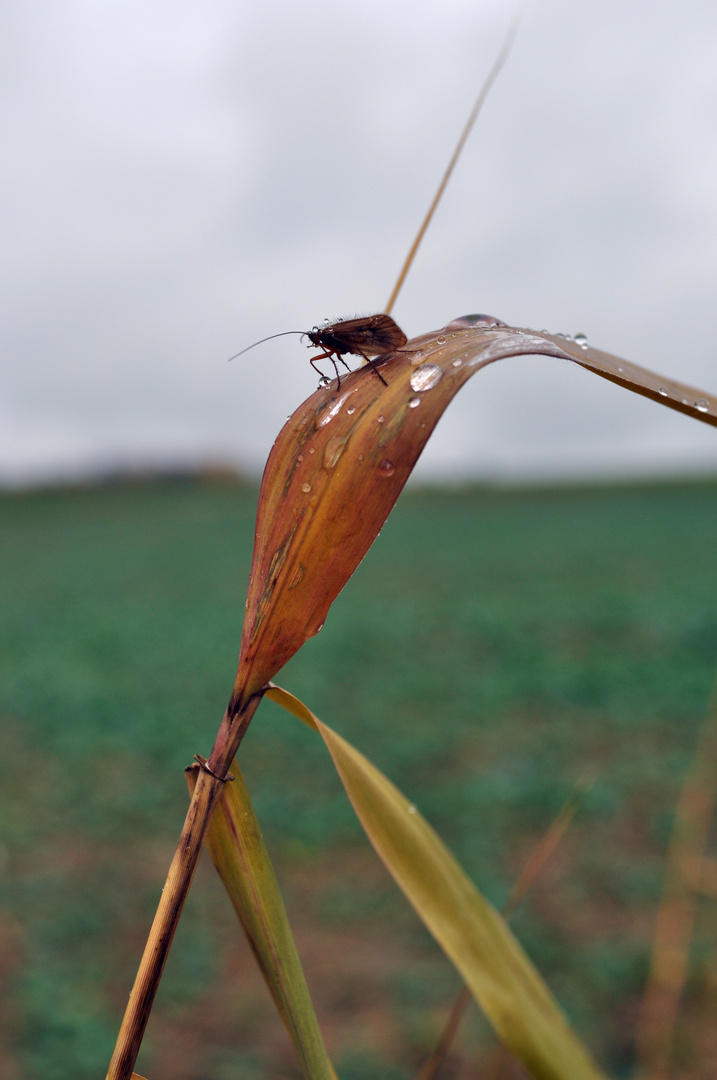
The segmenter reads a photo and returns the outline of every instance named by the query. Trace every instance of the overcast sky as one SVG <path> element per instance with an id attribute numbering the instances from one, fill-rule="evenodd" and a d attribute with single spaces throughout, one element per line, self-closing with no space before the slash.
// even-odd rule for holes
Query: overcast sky
<path id="1" fill-rule="evenodd" d="M 87 474 L 113 468 L 224 462 L 258 473 L 282 421 L 317 385 L 299 337 L 279 338 L 228 364 L 226 357 L 264 335 L 382 309 L 479 87 L 501 45 L 515 6 L 512 0 L 283 0 L 63 0 L 3 2 L 0 25 L 4 56 L 0 77 L 2 319 L 0 413 L 0 481 L 21 482 Z M 393 313 L 410 337 L 465 313 L 488 312 L 516 325 L 588 334 L 590 343 L 705 390 L 717 392 L 717 6 L 710 0 L 535 0 L 525 7 L 516 46 L 485 107 Z M 514 478 L 717 471 L 717 432 L 561 362 L 542 357 L 503 361 L 472 379 L 444 417 L 419 466 L 423 478 Z"/>

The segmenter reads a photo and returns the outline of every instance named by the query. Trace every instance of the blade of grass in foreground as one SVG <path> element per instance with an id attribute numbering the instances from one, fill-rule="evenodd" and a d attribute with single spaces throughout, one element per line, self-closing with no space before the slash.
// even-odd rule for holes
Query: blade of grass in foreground
<path id="1" fill-rule="evenodd" d="M 602 1075 L 573 1031 L 540 976 L 502 918 L 474 886 L 431 827 L 399 790 L 357 750 L 316 718 L 297 698 L 273 684 L 265 694 L 322 735 L 355 811 L 375 849 L 414 908 L 469 987 L 501 1040 L 538 1080 L 602 1080 Z"/>
<path id="2" fill-rule="evenodd" d="M 513 887 L 507 902 L 501 911 L 503 918 L 509 922 L 560 842 L 576 814 L 583 794 L 592 785 L 594 778 L 586 775 L 558 813 L 541 840 L 529 857 Z M 446 1058 L 472 996 L 464 985 L 456 997 L 436 1046 L 419 1073 L 418 1080 L 435 1080 Z"/>
<path id="3" fill-rule="evenodd" d="M 335 1073 L 327 1055 L 279 889 L 245 783 L 235 759 L 232 763 L 233 781 L 226 784 L 224 795 L 215 811 L 207 837 L 206 845 L 239 918 L 271 994 L 292 1041 L 306 1080 L 335 1080 Z M 186 770 L 190 794 L 193 789 L 199 766 L 193 766 Z"/>

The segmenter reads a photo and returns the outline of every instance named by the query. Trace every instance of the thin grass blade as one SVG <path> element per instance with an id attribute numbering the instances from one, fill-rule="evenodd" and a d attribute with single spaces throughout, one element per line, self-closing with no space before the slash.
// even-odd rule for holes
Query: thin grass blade
<path id="1" fill-rule="evenodd" d="M 500 911 L 506 922 L 510 921 L 563 837 L 579 808 L 581 796 L 593 782 L 594 778 L 585 777 L 571 797 L 566 801 L 539 843 L 531 854 L 514 884 L 507 902 Z M 468 1005 L 472 998 L 464 985 L 456 997 L 436 1046 L 418 1075 L 418 1080 L 434 1080 L 444 1063 Z"/>
<path id="2" fill-rule="evenodd" d="M 272 684 L 266 695 L 322 734 L 349 798 L 372 844 L 413 907 L 465 981 L 501 1040 L 538 1080 L 601 1080 L 602 1075 L 575 1034 L 540 976 L 503 919 L 474 886 L 432 828 L 399 790 L 351 745 L 325 725 L 294 696 Z"/>
<path id="3" fill-rule="evenodd" d="M 325 1048 L 287 916 L 268 853 L 240 770 L 235 760 L 232 764 L 233 780 L 225 785 L 225 792 L 215 811 L 208 834 L 206 845 L 238 916 L 267 985 L 292 1041 L 306 1080 L 335 1080 L 335 1074 Z M 198 765 L 187 770 L 187 780 L 191 791 L 196 780 Z"/>

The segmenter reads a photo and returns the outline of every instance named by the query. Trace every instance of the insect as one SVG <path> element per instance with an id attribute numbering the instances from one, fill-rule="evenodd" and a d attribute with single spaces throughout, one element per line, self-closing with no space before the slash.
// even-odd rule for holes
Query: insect
<path id="1" fill-rule="evenodd" d="M 310 359 L 310 363 L 324 380 L 324 376 L 316 362 L 328 358 L 334 367 L 339 388 L 341 383 L 337 360 L 349 371 L 343 354 L 354 354 L 362 357 L 367 361 L 384 385 L 388 385 L 375 364 L 372 358 L 399 348 L 406 344 L 407 337 L 391 317 L 384 313 L 325 324 L 306 332 L 292 331 L 271 335 L 242 350 L 229 359 L 234 359 L 255 346 L 273 338 L 295 333 L 305 335 L 313 345 L 324 351 Z"/>

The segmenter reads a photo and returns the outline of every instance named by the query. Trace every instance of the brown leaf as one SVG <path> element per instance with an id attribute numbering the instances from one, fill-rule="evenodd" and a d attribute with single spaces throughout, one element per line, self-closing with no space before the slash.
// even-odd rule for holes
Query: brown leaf
<path id="1" fill-rule="evenodd" d="M 309 638 L 321 629 L 329 608 L 377 536 L 437 422 L 454 395 L 472 374 L 496 360 L 518 355 L 541 354 L 571 360 L 601 376 L 705 422 L 717 425 L 715 402 L 710 396 L 573 340 L 506 325 L 488 316 L 468 316 L 451 321 L 443 330 L 412 339 L 403 348 L 376 359 L 387 386 L 366 366 L 313 393 L 288 420 L 270 452 L 261 487 L 252 567 L 234 700 L 235 705 L 259 691 Z"/>

